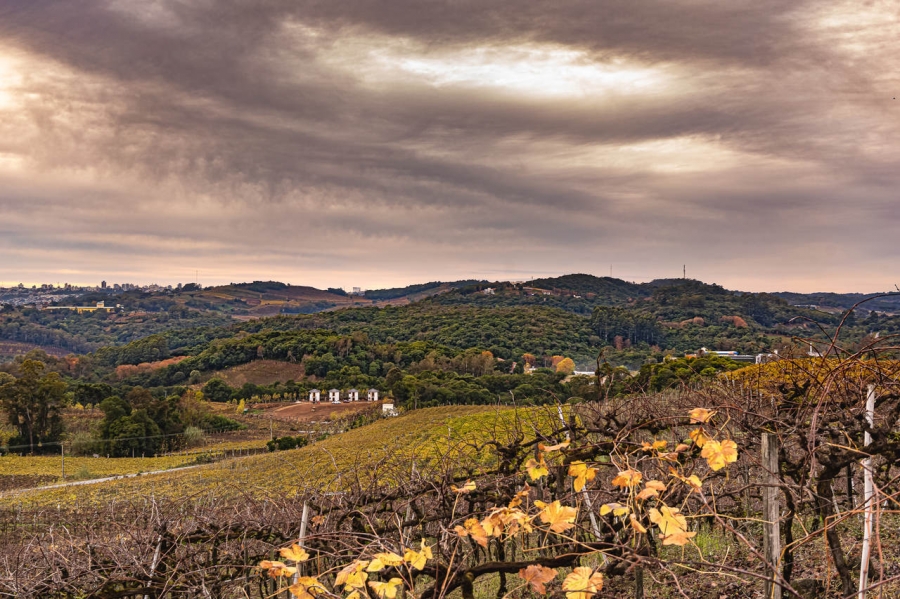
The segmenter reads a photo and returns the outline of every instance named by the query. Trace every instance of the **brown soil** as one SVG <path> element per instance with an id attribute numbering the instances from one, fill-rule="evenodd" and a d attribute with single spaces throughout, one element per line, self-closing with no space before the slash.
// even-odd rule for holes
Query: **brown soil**
<path id="1" fill-rule="evenodd" d="M 370 408 L 380 406 L 380 403 L 368 402 L 361 402 L 334 404 L 323 402 L 316 404 L 304 401 L 272 409 L 269 413 L 275 418 L 296 421 L 323 421 L 339 416 L 344 416 Z"/>
<path id="2" fill-rule="evenodd" d="M 299 363 L 294 363 L 263 359 L 226 369 L 213 374 L 210 378 L 216 377 L 220 378 L 233 387 L 238 388 L 248 382 L 258 385 L 268 385 L 278 382 L 285 382 L 289 380 L 299 381 L 303 379 L 305 373 L 303 366 Z"/>

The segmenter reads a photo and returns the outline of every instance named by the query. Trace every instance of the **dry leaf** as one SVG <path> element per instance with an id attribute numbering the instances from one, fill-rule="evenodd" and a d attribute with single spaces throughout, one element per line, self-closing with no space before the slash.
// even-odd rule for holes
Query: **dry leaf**
<path id="1" fill-rule="evenodd" d="M 307 552 L 296 543 L 288 548 L 282 548 L 279 553 L 281 557 L 296 562 L 303 562 L 308 560 L 309 556 Z"/>
<path id="2" fill-rule="evenodd" d="M 551 569 L 537 564 L 533 564 L 523 569 L 519 570 L 518 575 L 524 580 L 529 583 L 533 591 L 540 594 L 546 594 L 545 583 L 552 581 L 557 576 L 557 570 Z"/>
<path id="3" fill-rule="evenodd" d="M 587 482 L 594 479 L 598 469 L 587 466 L 583 461 L 577 461 L 570 464 L 568 475 L 576 478 L 573 482 L 575 492 L 581 492 Z"/>
<path id="4" fill-rule="evenodd" d="M 456 487 L 455 485 L 451 485 L 451 489 L 454 493 L 463 494 L 470 493 L 476 489 L 476 485 L 473 481 L 467 480 L 465 484 L 461 487 Z"/>
<path id="5" fill-rule="evenodd" d="M 549 446 L 544 445 L 543 443 L 539 443 L 538 447 L 539 451 L 543 452 L 547 452 L 556 451 L 568 447 L 571 442 L 567 440 L 558 444 Z"/>
<path id="6" fill-rule="evenodd" d="M 689 413 L 692 423 L 707 423 L 716 413 L 715 411 L 711 411 L 704 408 L 693 408 Z"/>
<path id="7" fill-rule="evenodd" d="M 701 457 L 706 458 L 710 468 L 715 471 L 717 471 L 725 467 L 729 463 L 736 462 L 738 454 L 736 442 L 729 440 L 724 440 L 720 442 L 713 440 L 709 440 L 705 445 L 701 453 Z"/>
<path id="8" fill-rule="evenodd" d="M 642 479 L 642 474 L 637 471 L 629 469 L 618 473 L 618 474 L 611 482 L 614 486 L 618 486 L 624 488 L 630 488 L 639 484 Z"/>
<path id="9" fill-rule="evenodd" d="M 567 599 L 590 599 L 591 596 L 602 590 L 603 582 L 603 577 L 601 573 L 595 572 L 589 567 L 576 567 L 566 578 L 563 582 L 562 588 L 566 591 Z"/>
<path id="10" fill-rule="evenodd" d="M 460 537 L 470 536 L 474 541 L 483 547 L 487 547 L 487 534 L 481 523 L 475 518 L 470 518 L 465 521 L 463 526 L 456 526 L 454 529 Z"/>
<path id="11" fill-rule="evenodd" d="M 685 532 L 687 529 L 687 522 L 685 517 L 679 513 L 678 508 L 671 508 L 662 504 L 659 510 L 653 508 L 648 511 L 649 517 L 652 522 L 657 525 L 663 535 L 670 535 L 679 532 Z"/>
<path id="12" fill-rule="evenodd" d="M 617 503 L 610 503 L 602 505 L 599 511 L 600 516 L 604 516 L 611 513 L 616 517 L 620 517 L 626 515 L 630 510 L 630 508 L 621 504 Z"/>
<path id="13" fill-rule="evenodd" d="M 698 447 L 703 448 L 709 439 L 701 428 L 693 429 L 689 434 L 690 437 Z"/>
<path id="14" fill-rule="evenodd" d="M 539 460 L 531 459 L 528 460 L 525 465 L 528 473 L 532 481 L 536 481 L 549 474 L 546 463 L 544 460 L 543 455 L 540 455 Z"/>
<path id="15" fill-rule="evenodd" d="M 540 513 L 540 517 L 543 522 L 549 525 L 550 530 L 554 532 L 561 533 L 573 527 L 575 519 L 577 515 L 577 509 L 572 507 L 562 506 L 558 500 L 545 507 Z"/>
<path id="16" fill-rule="evenodd" d="M 368 584 L 381 599 L 394 599 L 397 595 L 398 587 L 404 582 L 399 578 L 391 578 L 389 581 L 385 582 L 370 581 Z"/>
<path id="17" fill-rule="evenodd" d="M 299 599 L 314 599 L 317 594 L 326 592 L 326 590 L 315 577 L 299 577 L 295 583 L 291 585 L 288 589 L 291 594 Z"/>
<path id="18" fill-rule="evenodd" d="M 403 563 L 403 558 L 398 554 L 391 552 L 384 552 L 382 553 L 375 554 L 374 558 L 370 563 L 367 569 L 368 572 L 378 572 L 382 570 L 386 567 L 392 567 L 397 566 Z"/>

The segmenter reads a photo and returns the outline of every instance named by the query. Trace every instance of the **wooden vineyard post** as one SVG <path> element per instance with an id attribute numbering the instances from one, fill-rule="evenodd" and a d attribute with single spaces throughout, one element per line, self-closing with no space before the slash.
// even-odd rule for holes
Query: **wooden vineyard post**
<path id="1" fill-rule="evenodd" d="M 309 517 L 309 508 L 308 503 L 304 500 L 302 512 L 300 532 L 298 539 L 298 544 L 302 549 L 304 546 L 304 542 L 308 525 Z M 300 565 L 298 562 L 297 567 L 297 572 L 295 572 L 292 578 L 292 584 L 296 584 L 300 574 Z"/>
<path id="2" fill-rule="evenodd" d="M 864 496 L 863 500 L 864 514 L 864 521 L 858 593 L 858 599 L 865 599 L 868 585 L 868 573 L 871 550 L 871 540 L 874 490 L 871 457 L 867 457 L 862 462 L 864 481 Z M 875 385 L 869 385 L 867 390 L 866 413 L 866 419 L 870 428 L 874 422 Z M 864 443 L 867 447 L 872 441 L 870 434 L 867 430 L 864 434 Z"/>
<path id="3" fill-rule="evenodd" d="M 782 587 L 776 582 L 781 565 L 780 508 L 778 498 L 778 478 L 779 470 L 777 437 L 770 433 L 763 433 L 761 441 L 761 464 L 764 470 L 765 482 L 763 489 L 764 551 L 767 562 L 773 566 L 772 578 L 766 581 L 764 596 L 768 599 L 782 599 Z"/>

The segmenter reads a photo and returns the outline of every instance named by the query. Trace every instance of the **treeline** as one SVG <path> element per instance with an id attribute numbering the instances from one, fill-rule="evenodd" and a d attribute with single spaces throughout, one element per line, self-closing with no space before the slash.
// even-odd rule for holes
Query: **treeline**
<path id="1" fill-rule="evenodd" d="M 178 449 L 201 439 L 206 430 L 232 430 L 243 427 L 239 423 L 210 411 L 199 393 L 184 388 L 150 389 L 126 384 L 115 386 L 103 383 L 86 383 L 61 376 L 60 361 L 35 359 L 41 352 L 32 352 L 29 356 L 15 362 L 9 372 L 0 372 L 0 411 L 9 425 L 16 431 L 0 449 L 25 454 L 59 453 L 61 442 L 65 441 L 73 452 L 79 454 L 101 453 L 116 456 L 149 455 L 168 450 Z M 105 416 L 95 430 L 67 436 L 61 411 L 68 406 L 78 410 L 99 409 Z"/>
<path id="2" fill-rule="evenodd" d="M 49 311 L 30 308 L 17 308 L 7 307 L 0 310 L 0 339 L 34 344 L 60 347 L 76 353 L 87 353 L 105 346 L 124 344 L 152 335 L 199 327 L 221 327 L 232 323 L 231 319 L 223 316 L 191 310 L 166 300 L 164 310 L 137 314 L 109 313 L 102 311 L 79 313 L 68 311 Z M 145 298 L 141 302 L 153 303 Z M 134 306 L 127 309 L 141 309 Z"/>
<path id="3" fill-rule="evenodd" d="M 444 285 L 454 288 L 464 287 L 484 282 L 475 280 L 461 280 L 453 282 L 442 282 L 438 281 L 414 285 L 404 287 L 372 290 L 367 290 L 364 294 L 365 299 L 378 300 L 385 300 L 394 299 L 427 291 L 438 288 Z"/>

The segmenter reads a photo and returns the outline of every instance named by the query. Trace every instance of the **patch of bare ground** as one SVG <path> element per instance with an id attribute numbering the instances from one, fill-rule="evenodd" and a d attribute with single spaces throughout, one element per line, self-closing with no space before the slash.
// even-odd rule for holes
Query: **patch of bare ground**
<path id="1" fill-rule="evenodd" d="M 240 387 L 247 383 L 259 385 L 268 385 L 278 382 L 285 382 L 289 380 L 299 381 L 305 377 L 304 367 L 299 363 L 294 363 L 272 360 L 262 359 L 232 367 L 215 373 L 209 378 L 220 378 L 233 387 Z"/>
<path id="2" fill-rule="evenodd" d="M 350 415 L 354 413 L 377 407 L 380 409 L 380 403 L 370 402 L 363 402 L 341 403 L 342 404 L 299 402 L 275 408 L 266 412 L 275 418 L 293 421 L 304 421 L 308 422 L 329 420 Z"/>

